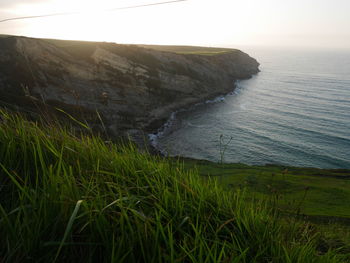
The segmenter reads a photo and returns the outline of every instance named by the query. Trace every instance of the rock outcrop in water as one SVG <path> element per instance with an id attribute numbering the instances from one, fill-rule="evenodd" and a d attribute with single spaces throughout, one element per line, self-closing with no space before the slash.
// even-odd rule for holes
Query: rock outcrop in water
<path id="1" fill-rule="evenodd" d="M 201 53 L 180 53 L 160 51 L 147 46 L 123 45 L 108 43 L 48 40 L 19 37 L 2 37 L 0 41 L 0 103 L 7 105 L 17 105 L 18 109 L 34 108 L 34 105 L 45 105 L 52 108 L 59 108 L 71 114 L 79 113 L 93 125 L 97 126 L 96 111 L 102 116 L 107 132 L 113 136 L 118 136 L 131 130 L 154 131 L 169 117 L 170 113 L 176 110 L 231 91 L 234 87 L 234 80 L 249 78 L 258 71 L 258 62 L 239 50 L 225 49 L 220 51 Z"/>

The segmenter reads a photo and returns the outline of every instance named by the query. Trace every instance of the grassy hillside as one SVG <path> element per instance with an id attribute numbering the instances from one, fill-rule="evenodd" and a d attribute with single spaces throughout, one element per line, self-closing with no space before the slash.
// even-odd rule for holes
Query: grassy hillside
<path id="1" fill-rule="evenodd" d="M 184 168 L 182 164 L 172 162 L 137 151 L 132 145 L 121 146 L 104 141 L 100 137 L 77 134 L 65 128 L 26 121 L 21 117 L 0 111 L 0 237 L 0 262 L 250 262 L 348 262 L 349 258 L 343 245 L 326 238 L 318 228 L 293 216 L 287 218 L 280 215 L 279 210 L 267 199 L 252 199 L 250 195 L 239 189 L 227 191 L 218 185 L 215 179 L 200 177 L 198 172 Z"/>
<path id="2" fill-rule="evenodd" d="M 206 47 L 194 46 L 189 46 L 167 45 L 156 45 L 134 44 L 121 44 L 122 47 L 129 47 L 138 48 L 138 47 L 156 50 L 158 51 L 169 52 L 180 54 L 211 56 L 229 53 L 234 53 L 238 51 L 237 49 L 227 48 Z M 86 55 L 90 55 L 92 50 L 94 50 L 95 46 L 101 44 L 108 44 L 108 42 L 81 41 L 77 40 L 71 40 L 49 39 L 41 39 L 58 47 L 69 50 L 73 50 L 79 54 Z M 0 39 L 1 38 L 11 37 L 11 35 L 0 35 Z M 109 44 L 113 44 L 111 41 Z"/>
<path id="3" fill-rule="evenodd" d="M 195 46 L 189 46 L 167 45 L 155 45 L 133 44 L 121 44 L 124 46 L 135 47 L 141 47 L 149 49 L 153 49 L 159 51 L 170 52 L 180 54 L 204 55 L 210 56 L 228 53 L 236 52 L 236 49 L 226 48 L 205 47 Z M 80 49 L 88 48 L 102 43 L 103 42 L 83 41 L 66 40 L 50 39 L 43 39 L 46 41 L 59 47 L 63 48 L 67 47 L 71 48 L 75 46 Z M 108 42 L 104 42 L 105 44 Z"/>
<path id="4" fill-rule="evenodd" d="M 184 46 L 164 45 L 139 45 L 139 46 L 160 51 L 177 53 L 180 54 L 184 54 L 205 55 L 215 55 L 229 53 L 235 52 L 238 50 L 226 48 L 216 48 L 208 47 L 188 46 Z"/>
<path id="5" fill-rule="evenodd" d="M 259 198 L 275 196 L 279 196 L 279 204 L 281 208 L 292 212 L 297 210 L 301 214 L 322 218 L 344 221 L 350 223 L 350 187 L 350 171 L 341 169 L 335 170 L 331 170 L 311 168 L 303 168 L 276 166 L 272 165 L 264 166 L 252 166 L 241 164 L 218 164 L 206 161 L 186 160 L 186 167 L 190 169 L 196 168 L 201 175 L 206 176 L 215 176 L 220 184 L 227 189 L 233 191 L 244 188 Z"/>

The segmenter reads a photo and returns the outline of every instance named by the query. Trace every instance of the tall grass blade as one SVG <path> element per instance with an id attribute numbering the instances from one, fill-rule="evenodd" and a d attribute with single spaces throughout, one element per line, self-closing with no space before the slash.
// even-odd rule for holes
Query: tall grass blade
<path id="1" fill-rule="evenodd" d="M 76 204 L 75 208 L 70 218 L 68 223 L 62 240 L 60 244 L 55 257 L 53 261 L 53 263 L 55 263 L 56 262 L 59 255 L 63 246 L 64 245 L 67 238 L 72 229 L 73 224 L 76 218 L 80 207 L 83 200 L 79 200 Z"/>

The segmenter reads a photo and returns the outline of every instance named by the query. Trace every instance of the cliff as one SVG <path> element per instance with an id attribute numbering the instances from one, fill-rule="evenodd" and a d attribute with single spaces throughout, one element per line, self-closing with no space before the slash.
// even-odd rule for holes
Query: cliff
<path id="1" fill-rule="evenodd" d="M 71 114 L 82 114 L 92 126 L 99 127 L 96 111 L 101 115 L 108 134 L 115 136 L 122 135 L 131 130 L 154 131 L 166 120 L 171 112 L 178 109 L 231 91 L 234 87 L 234 81 L 238 79 L 246 79 L 258 72 L 258 62 L 241 51 L 232 49 L 218 49 L 202 48 L 123 45 L 107 43 L 49 40 L 21 37 L 2 37 L 0 41 L 0 102 L 4 105 L 16 105 L 18 109 L 32 109 L 44 105 L 48 108 L 59 108 Z"/>

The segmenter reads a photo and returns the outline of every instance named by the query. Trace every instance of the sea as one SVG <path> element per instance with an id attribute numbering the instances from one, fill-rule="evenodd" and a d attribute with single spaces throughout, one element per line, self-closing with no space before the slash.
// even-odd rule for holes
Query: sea
<path id="1" fill-rule="evenodd" d="M 277 49 L 264 47 L 241 49 L 259 61 L 261 72 L 247 80 L 237 81 L 232 87 L 232 92 L 206 102 L 175 112 L 161 130 L 156 134 L 151 136 L 153 143 L 163 154 L 171 156 L 181 156 L 218 162 L 258 165 L 274 164 L 289 166 L 350 169 L 350 51 L 330 50 Z"/>

